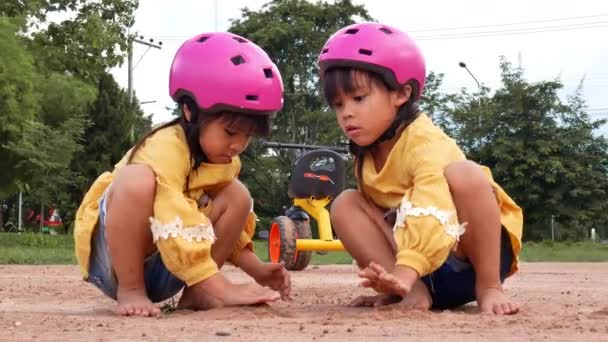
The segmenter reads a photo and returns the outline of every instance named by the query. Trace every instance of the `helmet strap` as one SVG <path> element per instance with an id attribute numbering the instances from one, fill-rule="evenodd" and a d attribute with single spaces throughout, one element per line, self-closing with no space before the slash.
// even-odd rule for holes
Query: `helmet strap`
<path id="1" fill-rule="evenodd" d="M 387 130 L 375 141 L 366 147 L 371 147 L 376 146 L 380 144 L 385 141 L 390 140 L 394 138 L 398 129 L 403 125 L 406 127 L 414 121 L 420 115 L 420 111 L 415 111 L 415 113 L 408 118 L 408 112 L 412 105 L 412 104 L 408 102 L 399 109 L 393 121 Z"/>

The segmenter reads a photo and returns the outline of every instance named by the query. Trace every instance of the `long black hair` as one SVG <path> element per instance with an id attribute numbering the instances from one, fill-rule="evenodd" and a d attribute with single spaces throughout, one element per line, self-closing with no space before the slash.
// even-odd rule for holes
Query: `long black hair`
<path id="1" fill-rule="evenodd" d="M 208 159 L 200 145 L 201 126 L 202 127 L 210 122 L 218 119 L 225 120 L 229 126 L 235 126 L 245 130 L 251 135 L 265 137 L 269 135 L 271 127 L 270 119 L 270 115 L 249 114 L 238 112 L 208 112 L 202 111 L 191 97 L 184 96 L 177 102 L 182 112 L 180 116 L 151 130 L 140 138 L 133 148 L 127 161 L 127 165 L 131 164 L 138 150 L 144 145 L 146 140 L 160 130 L 176 125 L 180 125 L 185 134 L 190 153 L 190 158 L 193 170 L 198 168 L 200 164 L 208 162 Z M 191 114 L 190 120 L 187 120 L 183 109 L 186 105 Z M 187 179 L 186 188 L 189 183 Z"/>

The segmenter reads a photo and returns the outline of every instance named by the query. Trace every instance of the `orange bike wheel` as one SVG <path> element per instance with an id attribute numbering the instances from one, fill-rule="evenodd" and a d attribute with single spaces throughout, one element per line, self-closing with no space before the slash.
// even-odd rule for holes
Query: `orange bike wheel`
<path id="1" fill-rule="evenodd" d="M 279 263 L 281 254 L 281 236 L 280 227 L 277 222 L 273 222 L 270 231 L 268 241 L 268 247 L 269 261 L 273 263 Z"/>

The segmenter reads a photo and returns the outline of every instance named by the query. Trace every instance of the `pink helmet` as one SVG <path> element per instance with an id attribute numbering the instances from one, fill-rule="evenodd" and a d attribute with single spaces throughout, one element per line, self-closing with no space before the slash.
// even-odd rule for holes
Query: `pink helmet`
<path id="1" fill-rule="evenodd" d="M 415 43 L 407 34 L 395 28 L 377 23 L 358 23 L 342 28 L 330 37 L 321 51 L 318 61 L 322 77 L 327 69 L 336 66 L 356 67 L 375 72 L 381 74 L 386 82 L 394 86 L 400 86 L 413 79 L 418 83 L 417 98 L 421 95 L 424 87 L 426 71 L 424 57 Z"/>
<path id="2" fill-rule="evenodd" d="M 216 112 L 224 110 L 264 115 L 270 115 L 280 110 L 283 104 L 283 88 L 282 79 L 278 69 L 266 53 L 260 47 L 248 40 L 237 35 L 225 32 L 205 33 L 196 36 L 184 42 L 175 55 L 171 68 L 169 85 L 171 97 L 176 101 L 186 95 L 191 96 L 200 108 L 205 111 Z"/>

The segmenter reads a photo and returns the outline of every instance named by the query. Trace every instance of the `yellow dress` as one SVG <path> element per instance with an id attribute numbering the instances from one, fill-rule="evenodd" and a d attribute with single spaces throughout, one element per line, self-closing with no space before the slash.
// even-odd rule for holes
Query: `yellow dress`
<path id="1" fill-rule="evenodd" d="M 465 160 L 465 156 L 454 140 L 447 136 L 439 127 L 435 126 L 427 115 L 422 114 L 405 129 L 392 149 L 382 169 L 377 173 L 374 163 L 373 156 L 368 152 L 363 159 L 361 188 L 376 205 L 382 208 L 398 208 L 396 222 L 394 228 L 394 236 L 398 249 L 396 258 L 398 265 L 404 265 L 415 269 L 422 277 L 434 271 L 444 263 L 466 226 L 459 223 L 449 187 L 443 170 L 453 162 Z M 492 185 L 500 210 L 502 224 L 508 232 L 513 250 L 514 260 L 509 274 L 514 273 L 518 267 L 518 256 L 520 252 L 523 224 L 522 211 L 500 186 L 493 181 L 490 170 L 486 167 L 482 167 Z"/>
<path id="2" fill-rule="evenodd" d="M 199 210 L 198 201 L 205 193 L 219 189 L 228 184 L 238 176 L 241 164 L 238 157 L 233 158 L 231 164 L 202 164 L 193 171 L 188 147 L 183 130 L 178 124 L 160 130 L 148 138 L 133 158 L 132 163 L 147 165 L 153 170 L 156 176 L 156 193 L 153 206 L 153 216 L 150 221 L 153 239 L 168 270 L 189 286 L 204 280 L 218 272 L 218 268 L 211 256 L 210 250 L 215 238 L 213 227 L 207 216 L 210 212 L 210 204 Z M 99 201 L 119 170 L 126 165 L 130 150 L 115 167 L 114 172 L 105 172 L 97 178 L 85 196 L 76 214 L 74 234 L 76 257 L 84 278 L 88 279 L 89 262 L 92 238 L 99 217 Z M 236 264 L 241 253 L 244 248 L 252 249 L 252 239 L 255 229 L 255 216 L 252 209 L 242 233 L 228 260 Z M 188 178 L 189 190 L 186 194 L 186 182 Z"/>

